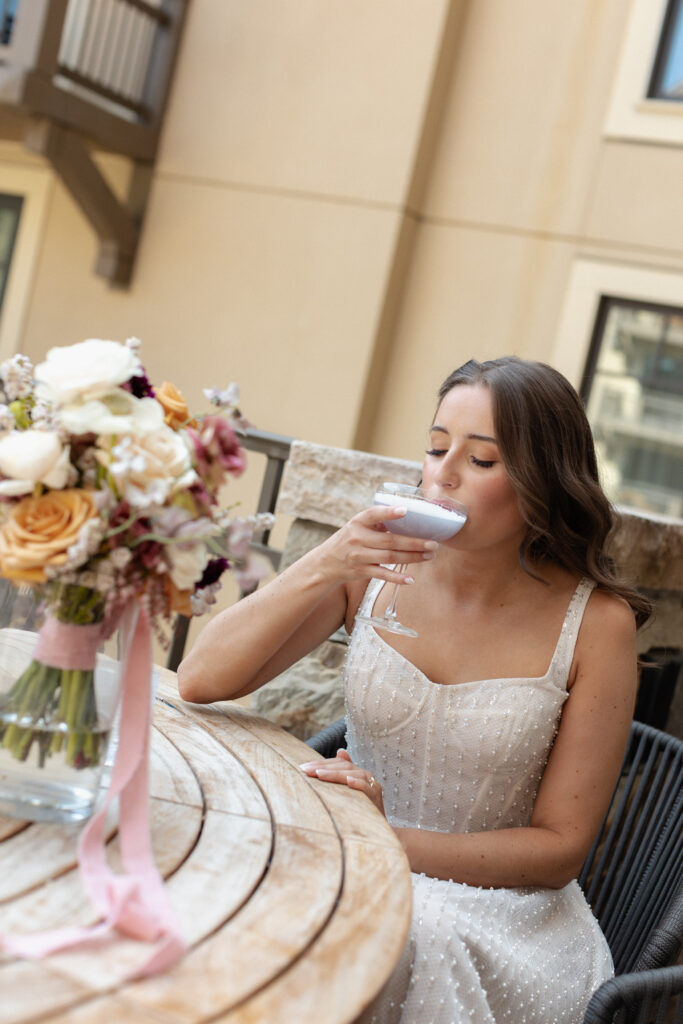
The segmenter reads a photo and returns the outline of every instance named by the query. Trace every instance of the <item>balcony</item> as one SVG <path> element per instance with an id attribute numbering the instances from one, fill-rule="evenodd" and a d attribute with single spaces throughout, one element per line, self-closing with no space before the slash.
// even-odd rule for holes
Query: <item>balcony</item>
<path id="1" fill-rule="evenodd" d="M 22 140 L 27 149 L 44 156 L 87 218 L 100 240 L 95 272 L 119 286 L 130 282 L 143 220 L 160 133 L 188 0 L 0 0 L 0 136 Z M 91 155 L 94 149 L 122 155 L 133 163 L 127 199 L 117 197 Z"/>

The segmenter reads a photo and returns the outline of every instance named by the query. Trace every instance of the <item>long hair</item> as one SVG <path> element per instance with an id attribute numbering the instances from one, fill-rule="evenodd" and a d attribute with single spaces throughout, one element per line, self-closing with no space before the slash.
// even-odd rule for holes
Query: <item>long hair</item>
<path id="1" fill-rule="evenodd" d="M 618 519 L 601 487 L 591 430 L 579 395 L 562 374 L 546 364 L 507 356 L 482 363 L 471 360 L 449 375 L 439 390 L 439 403 L 455 386 L 476 385 L 487 387 L 491 394 L 495 432 L 502 460 L 517 495 L 526 530 L 519 552 L 520 565 L 531 575 L 542 580 L 537 571 L 546 560 L 594 580 L 599 587 L 625 599 L 633 610 L 639 627 L 648 619 L 652 607 L 645 597 L 619 577 L 613 561 L 606 552 L 607 539 Z"/>

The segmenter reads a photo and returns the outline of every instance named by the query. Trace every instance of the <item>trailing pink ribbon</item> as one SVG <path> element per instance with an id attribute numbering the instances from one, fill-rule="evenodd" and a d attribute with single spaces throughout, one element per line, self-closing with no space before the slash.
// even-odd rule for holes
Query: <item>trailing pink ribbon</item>
<path id="1" fill-rule="evenodd" d="M 87 944 L 115 931 L 130 938 L 155 944 L 153 953 L 133 975 L 137 978 L 164 970 L 180 958 L 186 947 L 151 851 L 148 817 L 148 765 L 151 707 L 150 693 L 152 658 L 150 625 L 145 610 L 132 601 L 126 607 L 122 621 L 124 659 L 119 743 L 113 768 L 111 782 L 100 809 L 81 831 L 78 848 L 79 865 L 84 886 L 103 921 L 89 928 L 67 927 L 24 936 L 0 937 L 0 947 L 25 958 L 39 958 L 73 946 Z M 105 850 L 105 820 L 108 807 L 119 795 L 119 833 L 125 874 L 116 875 L 107 864 Z"/>

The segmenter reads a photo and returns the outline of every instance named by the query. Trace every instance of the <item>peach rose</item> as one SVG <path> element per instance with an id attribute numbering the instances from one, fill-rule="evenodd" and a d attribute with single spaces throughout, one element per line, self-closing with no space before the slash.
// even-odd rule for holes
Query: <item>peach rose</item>
<path id="1" fill-rule="evenodd" d="M 186 401 L 181 392 L 171 382 L 163 382 L 160 387 L 155 388 L 155 397 L 164 410 L 165 423 L 173 429 L 177 429 L 184 426 L 196 426 L 196 421 L 191 419 Z"/>
<path id="2" fill-rule="evenodd" d="M 66 562 L 68 548 L 76 542 L 83 523 L 99 515 L 92 496 L 88 491 L 74 490 L 48 492 L 39 498 L 26 497 L 15 506 L 10 515 L 0 528 L 0 572 L 4 577 L 20 582 L 44 582 L 47 578 L 45 567 L 62 565 Z"/>
<path id="3" fill-rule="evenodd" d="M 181 590 L 176 585 L 167 575 L 164 580 L 168 603 L 171 611 L 188 617 L 192 617 L 193 613 L 190 599 L 192 591 L 188 590 Z"/>

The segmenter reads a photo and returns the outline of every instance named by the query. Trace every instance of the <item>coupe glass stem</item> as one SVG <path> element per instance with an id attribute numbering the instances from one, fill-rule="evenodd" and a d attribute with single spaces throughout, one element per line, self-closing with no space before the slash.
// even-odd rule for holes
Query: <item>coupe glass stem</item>
<path id="1" fill-rule="evenodd" d="M 400 588 L 399 584 L 394 584 L 393 593 L 389 604 L 384 613 L 384 617 L 395 621 L 397 618 L 397 613 L 396 609 L 398 596 Z M 407 566 L 405 564 L 398 567 L 398 572 L 402 574 L 406 571 Z"/>

